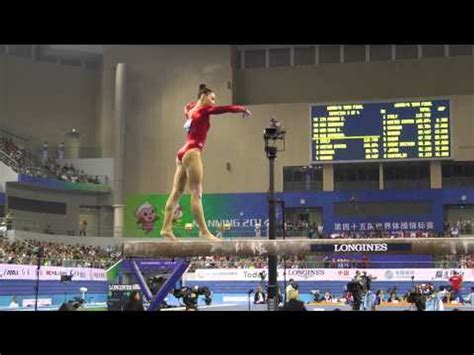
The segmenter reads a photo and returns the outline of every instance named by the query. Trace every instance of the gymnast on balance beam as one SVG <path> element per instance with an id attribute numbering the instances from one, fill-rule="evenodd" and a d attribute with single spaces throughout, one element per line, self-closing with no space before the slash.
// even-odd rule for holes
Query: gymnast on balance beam
<path id="1" fill-rule="evenodd" d="M 210 115 L 229 113 L 243 113 L 244 118 L 250 116 L 250 112 L 246 107 L 234 105 L 222 106 L 216 106 L 216 96 L 214 92 L 204 84 L 199 85 L 198 99 L 197 102 L 192 102 L 185 106 L 184 111 L 186 120 L 184 127 L 186 134 L 186 141 L 184 145 L 177 153 L 176 168 L 172 191 L 166 203 L 163 224 L 160 235 L 169 240 L 176 241 L 180 240 L 174 234 L 172 230 L 172 220 L 174 211 L 178 206 L 178 202 L 188 183 L 191 196 L 191 207 L 194 218 L 199 227 L 199 236 L 207 240 L 216 241 L 222 240 L 214 235 L 208 229 L 205 219 L 202 204 L 202 192 L 203 170 L 201 156 L 201 152 L 204 146 L 210 126 Z"/>

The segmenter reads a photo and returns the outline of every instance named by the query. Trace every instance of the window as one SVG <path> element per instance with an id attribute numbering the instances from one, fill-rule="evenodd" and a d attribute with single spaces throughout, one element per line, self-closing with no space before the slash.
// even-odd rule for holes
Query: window
<path id="1" fill-rule="evenodd" d="M 391 60 L 392 58 L 392 46 L 390 45 L 374 45 L 370 46 L 370 61 L 384 61 Z"/>
<path id="2" fill-rule="evenodd" d="M 418 58 L 418 46 L 416 45 L 397 45 L 396 48 L 396 59 L 414 59 Z"/>
<path id="3" fill-rule="evenodd" d="M 88 69 L 96 70 L 100 68 L 101 62 L 100 60 L 92 60 L 88 61 L 85 61 L 85 68 Z"/>
<path id="4" fill-rule="evenodd" d="M 8 205 L 9 209 L 42 213 L 57 214 L 66 215 L 66 203 L 28 199 L 10 196 L 8 198 Z"/>
<path id="5" fill-rule="evenodd" d="M 245 68 L 261 68 L 265 67 L 265 50 L 249 50 L 245 52 Z"/>
<path id="6" fill-rule="evenodd" d="M 315 48 L 313 47 L 296 47 L 294 50 L 294 64 L 297 65 L 314 65 L 315 61 Z"/>
<path id="7" fill-rule="evenodd" d="M 370 164 L 334 164 L 334 185 L 335 190 L 346 190 L 369 189 L 379 189 L 379 169 L 378 164 Z"/>
<path id="8" fill-rule="evenodd" d="M 340 46 L 336 45 L 324 45 L 320 46 L 320 62 L 321 64 L 328 63 L 340 63 Z"/>
<path id="9" fill-rule="evenodd" d="M 366 49 L 365 45 L 345 45 L 344 48 L 344 62 L 364 62 L 366 59 Z"/>
<path id="10" fill-rule="evenodd" d="M 61 64 L 65 65 L 74 66 L 82 66 L 82 62 L 80 60 L 76 59 L 61 59 Z"/>
<path id="11" fill-rule="evenodd" d="M 430 173 L 429 162 L 400 162 L 395 163 L 383 163 L 384 175 L 384 189 L 407 189 L 430 188 Z"/>
<path id="12" fill-rule="evenodd" d="M 449 48 L 449 55 L 452 56 L 461 56 L 472 55 L 472 45 L 450 45 Z"/>
<path id="13" fill-rule="evenodd" d="M 283 167 L 283 186 L 284 191 L 322 191 L 322 166 L 296 166 L 292 167 Z"/>
<path id="14" fill-rule="evenodd" d="M 474 162 L 471 161 L 467 162 L 442 162 L 442 181 L 443 187 L 469 186 L 474 186 Z"/>
<path id="15" fill-rule="evenodd" d="M 242 67 L 241 63 L 241 59 L 242 53 L 241 51 L 234 51 L 233 59 L 232 63 L 232 67 L 236 69 L 240 69 Z"/>
<path id="16" fill-rule="evenodd" d="M 270 49 L 269 52 L 269 66 L 271 67 L 288 66 L 290 65 L 290 49 L 288 48 L 283 48 L 281 49 Z"/>
<path id="17" fill-rule="evenodd" d="M 427 58 L 436 57 L 444 57 L 444 52 L 445 50 L 444 45 L 423 45 L 422 48 L 422 56 Z"/>

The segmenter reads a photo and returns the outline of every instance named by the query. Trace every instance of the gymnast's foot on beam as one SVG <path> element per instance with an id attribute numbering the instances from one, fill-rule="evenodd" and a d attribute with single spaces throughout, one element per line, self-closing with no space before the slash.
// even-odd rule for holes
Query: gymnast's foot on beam
<path id="1" fill-rule="evenodd" d="M 208 231 L 204 233 L 200 233 L 199 237 L 205 239 L 209 241 L 216 241 L 220 242 L 223 241 L 222 239 L 215 236 L 211 233 Z"/>
<path id="2" fill-rule="evenodd" d="M 161 236 L 162 237 L 170 241 L 175 241 L 175 242 L 179 241 L 179 237 L 178 239 L 174 234 L 172 230 L 161 230 L 160 234 Z"/>

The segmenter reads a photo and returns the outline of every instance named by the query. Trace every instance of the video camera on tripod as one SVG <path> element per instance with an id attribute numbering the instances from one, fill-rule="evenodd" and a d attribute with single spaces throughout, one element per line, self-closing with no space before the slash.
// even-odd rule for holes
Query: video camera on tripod
<path id="1" fill-rule="evenodd" d="M 433 295 L 434 291 L 434 286 L 429 283 L 427 284 L 419 284 L 414 287 L 408 294 L 407 298 L 407 302 L 414 304 L 418 311 L 424 311 L 426 308 L 426 303 L 429 298 Z"/>
<path id="2" fill-rule="evenodd" d="M 212 294 L 211 290 L 207 287 L 201 287 L 195 286 L 192 288 L 184 286 L 180 288 L 173 290 L 173 296 L 178 299 L 182 298 L 185 305 L 187 309 L 197 310 L 198 300 L 199 296 L 204 296 L 204 300 L 206 305 L 210 305 L 212 302 Z"/>

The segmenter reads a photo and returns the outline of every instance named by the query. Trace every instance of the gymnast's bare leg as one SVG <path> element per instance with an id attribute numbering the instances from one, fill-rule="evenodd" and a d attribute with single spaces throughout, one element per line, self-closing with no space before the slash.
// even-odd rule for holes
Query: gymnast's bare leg
<path id="1" fill-rule="evenodd" d="M 183 157 L 183 167 L 185 168 L 188 181 L 188 184 L 191 196 L 191 207 L 195 220 L 199 227 L 200 232 L 199 235 L 202 238 L 213 241 L 221 241 L 221 239 L 213 235 L 208 228 L 205 219 L 202 204 L 202 191 L 203 171 L 200 148 L 189 149 Z"/>
<path id="2" fill-rule="evenodd" d="M 160 235 L 165 238 L 173 241 L 177 241 L 179 240 L 174 234 L 172 230 L 172 221 L 173 215 L 175 210 L 178 205 L 178 201 L 183 194 L 187 183 L 187 176 L 186 171 L 183 167 L 181 162 L 177 159 L 177 166 L 174 179 L 172 191 L 169 197 L 165 206 L 165 211 L 163 223 Z"/>

